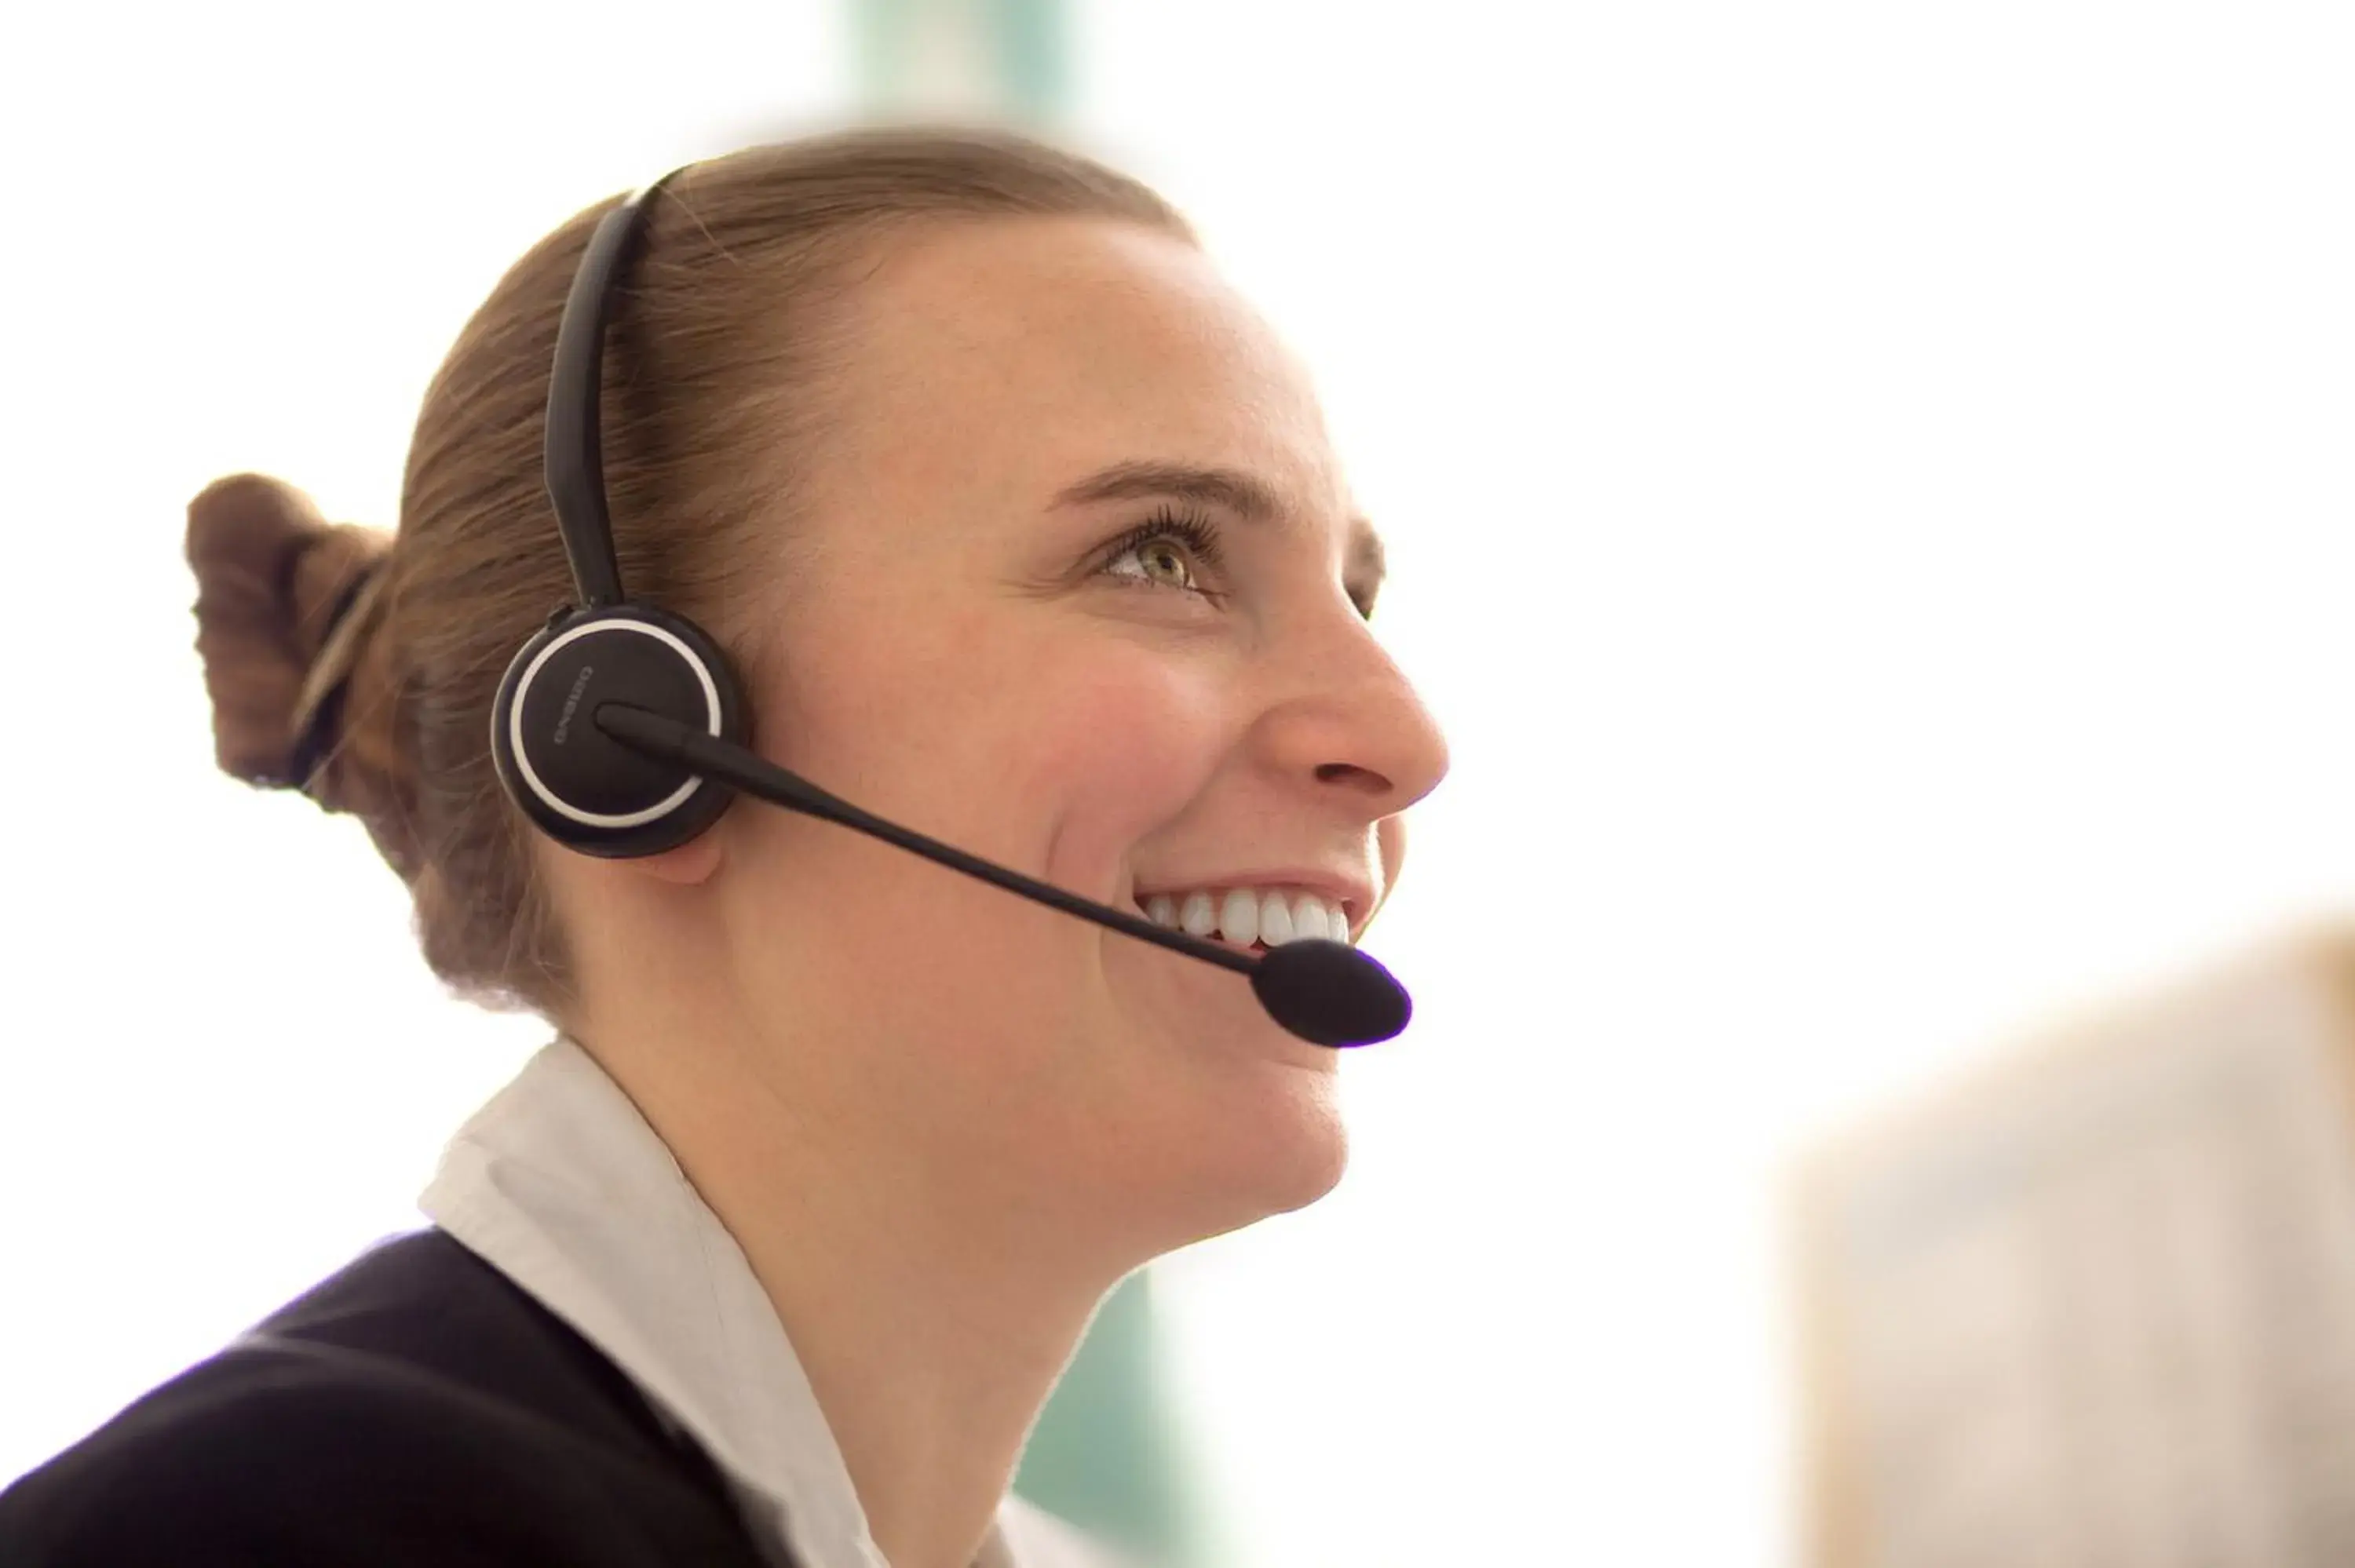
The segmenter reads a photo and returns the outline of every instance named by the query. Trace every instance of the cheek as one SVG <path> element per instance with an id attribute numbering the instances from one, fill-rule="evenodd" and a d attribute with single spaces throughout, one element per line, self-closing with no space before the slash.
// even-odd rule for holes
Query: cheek
<path id="1" fill-rule="evenodd" d="M 1025 607 L 1009 619 L 1002 609 L 927 620 L 901 611 L 895 623 L 924 630 L 882 645 L 848 625 L 809 638 L 792 662 L 799 678 L 774 683 L 775 703 L 763 707 L 764 749 L 868 809 L 913 821 L 973 851 L 1039 871 L 1066 885 L 1103 892 L 1135 840 L 1179 813 L 1208 782 L 1229 748 L 1225 684 L 1214 650 L 1150 644 L 1090 620 Z"/>
<path id="2" fill-rule="evenodd" d="M 1110 876 L 1138 840 L 1181 814 L 1217 771 L 1231 745 L 1215 683 L 1207 673 L 1147 651 L 1124 647 L 1054 683 L 1055 700 L 1030 712 L 1023 726 L 1034 796 L 1053 811 L 1050 871 L 1099 885 Z"/>

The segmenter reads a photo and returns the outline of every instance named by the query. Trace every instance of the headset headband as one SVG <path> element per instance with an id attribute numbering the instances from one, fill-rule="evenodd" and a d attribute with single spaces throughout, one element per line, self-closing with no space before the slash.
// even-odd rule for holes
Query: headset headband
<path id="1" fill-rule="evenodd" d="M 614 296 L 645 225 L 653 196 L 682 170 L 675 169 L 624 198 L 599 221 L 574 276 L 562 317 L 551 371 L 544 443 L 545 479 L 581 609 L 598 609 L 622 602 L 625 597 L 619 576 L 602 470 L 601 408 L 602 345 Z"/>

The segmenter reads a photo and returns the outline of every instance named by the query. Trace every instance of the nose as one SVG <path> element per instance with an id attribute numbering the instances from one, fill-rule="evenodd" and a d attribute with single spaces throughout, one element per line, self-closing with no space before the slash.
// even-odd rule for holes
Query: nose
<path id="1" fill-rule="evenodd" d="M 1431 792 L 1445 775 L 1449 763 L 1447 746 L 1437 723 L 1405 676 L 1360 617 L 1345 609 L 1315 636 L 1298 635 L 1282 661 L 1281 689 L 1257 725 L 1262 759 L 1287 779 L 1307 779 L 1321 795 L 1346 798 L 1355 812 L 1371 821 L 1394 815 Z"/>

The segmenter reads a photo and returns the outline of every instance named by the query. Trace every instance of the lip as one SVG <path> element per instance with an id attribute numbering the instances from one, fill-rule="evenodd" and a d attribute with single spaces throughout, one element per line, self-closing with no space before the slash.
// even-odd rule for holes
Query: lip
<path id="1" fill-rule="evenodd" d="M 1374 901 L 1374 891 L 1369 880 L 1346 873 L 1294 867 L 1207 874 L 1187 878 L 1161 878 L 1137 882 L 1129 895 L 1135 906 L 1142 910 L 1152 896 L 1217 889 L 1280 887 L 1305 891 L 1339 906 L 1354 942 Z"/>

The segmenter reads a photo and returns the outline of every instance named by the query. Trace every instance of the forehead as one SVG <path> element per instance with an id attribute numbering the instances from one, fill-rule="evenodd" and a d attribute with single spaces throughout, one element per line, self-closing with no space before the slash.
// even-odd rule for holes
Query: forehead
<path id="1" fill-rule="evenodd" d="M 847 455 L 884 461 L 897 478 L 1018 489 L 1034 501 L 1107 465 L 1145 459 L 1252 472 L 1292 508 L 1338 518 L 1349 508 L 1307 375 L 1263 322 L 1188 240 L 1128 223 L 1091 218 L 1027 217 L 941 222 L 883 238 L 844 303 L 846 352 L 829 372 L 828 402 Z"/>

